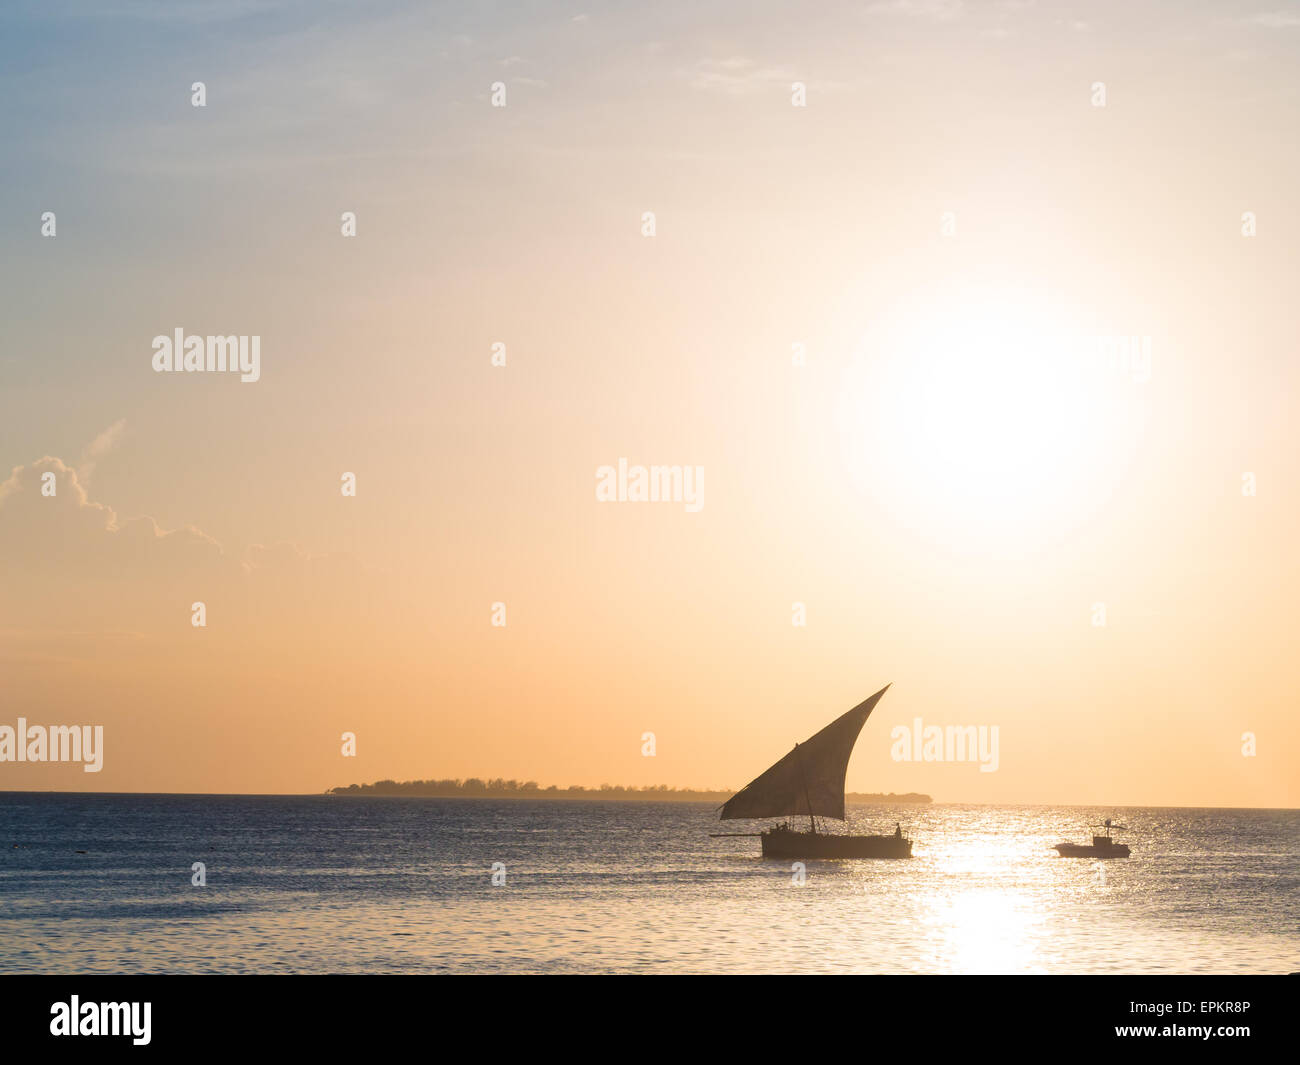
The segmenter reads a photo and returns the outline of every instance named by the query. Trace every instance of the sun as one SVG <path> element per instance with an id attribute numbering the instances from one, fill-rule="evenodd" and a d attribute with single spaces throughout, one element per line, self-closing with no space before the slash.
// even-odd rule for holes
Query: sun
<path id="1" fill-rule="evenodd" d="M 857 487 L 911 528 L 959 547 L 982 548 L 989 540 L 1068 526 L 1106 495 L 1115 469 L 1117 406 L 1126 397 L 1094 355 L 1099 347 L 1066 306 L 1030 288 L 948 286 L 918 295 L 889 322 L 869 332 L 841 385 L 836 416 L 846 467 Z"/>

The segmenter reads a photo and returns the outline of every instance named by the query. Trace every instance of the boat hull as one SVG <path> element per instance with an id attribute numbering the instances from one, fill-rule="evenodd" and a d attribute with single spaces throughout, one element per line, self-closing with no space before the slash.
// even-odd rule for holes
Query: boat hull
<path id="1" fill-rule="evenodd" d="M 773 830 L 761 834 L 763 858 L 803 859 L 911 858 L 912 841 L 895 835 L 874 835 L 860 836 Z"/>
<path id="2" fill-rule="evenodd" d="M 1064 857 L 1127 858 L 1130 854 L 1130 848 L 1123 844 L 1112 844 L 1107 846 L 1085 845 L 1066 843 L 1062 843 L 1055 846 L 1059 856 Z"/>

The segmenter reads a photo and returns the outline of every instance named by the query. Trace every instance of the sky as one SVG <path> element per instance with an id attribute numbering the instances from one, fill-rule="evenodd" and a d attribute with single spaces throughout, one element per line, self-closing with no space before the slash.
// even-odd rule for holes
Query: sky
<path id="1" fill-rule="evenodd" d="M 0 41 L 0 724 L 103 725 L 104 766 L 0 762 L 0 789 L 298 793 L 387 778 L 514 777 L 547 783 L 739 787 L 817 729 L 890 682 L 849 763 L 851 791 L 923 791 L 942 801 L 1275 807 L 1300 805 L 1300 717 L 1296 712 L 1298 367 L 1300 5 L 1292 3 L 769 3 L 55 3 L 5 4 Z M 261 376 L 154 372 L 154 337 L 185 334 L 259 336 Z M 620 462 L 701 468 L 702 503 L 600 501 L 598 470 Z M 924 726 L 998 728 L 998 766 L 895 758 L 894 734 Z"/>

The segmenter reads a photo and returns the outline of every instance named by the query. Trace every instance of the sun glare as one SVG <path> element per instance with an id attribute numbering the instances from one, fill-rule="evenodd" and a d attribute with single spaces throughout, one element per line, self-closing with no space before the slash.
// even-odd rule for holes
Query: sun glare
<path id="1" fill-rule="evenodd" d="M 861 490 L 889 508 L 905 524 L 932 536 L 949 537 L 955 546 L 981 547 L 980 535 L 1000 537 L 1075 521 L 1106 491 L 1124 432 L 1116 405 L 1129 401 L 1134 375 L 1113 358 L 1114 346 L 1081 330 L 1068 313 L 1038 293 L 1001 289 L 928 294 L 912 303 L 888 328 L 867 338 L 840 391 L 838 424 L 849 474 Z"/>

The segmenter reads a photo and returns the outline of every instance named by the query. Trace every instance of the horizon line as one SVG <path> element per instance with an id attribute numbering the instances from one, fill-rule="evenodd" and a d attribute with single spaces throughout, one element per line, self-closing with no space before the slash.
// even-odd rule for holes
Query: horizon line
<path id="1" fill-rule="evenodd" d="M 511 796 L 507 795 L 480 796 L 475 795 L 432 796 L 422 795 L 337 795 L 327 792 L 211 792 L 86 790 L 74 791 L 40 788 L 0 789 L 0 796 L 21 795 L 93 796 L 97 795 L 130 796 L 186 797 L 309 798 L 348 798 L 418 800 L 458 800 L 513 799 L 541 801 L 558 800 L 558 796 L 532 795 Z M 1092 807 L 1108 809 L 1140 809 L 1243 810 L 1267 812 L 1300 812 L 1300 807 L 1272 806 L 1249 806 L 1182 804 L 1165 805 L 1146 803 L 1050 802 L 1005 802 L 942 800 L 931 798 L 930 803 L 906 805 L 950 805 L 959 806 Z M 603 801 L 655 801 L 636 799 L 609 799 Z M 846 794 L 888 794 L 880 793 L 850 792 Z M 711 791 L 720 789 L 697 789 Z"/>

